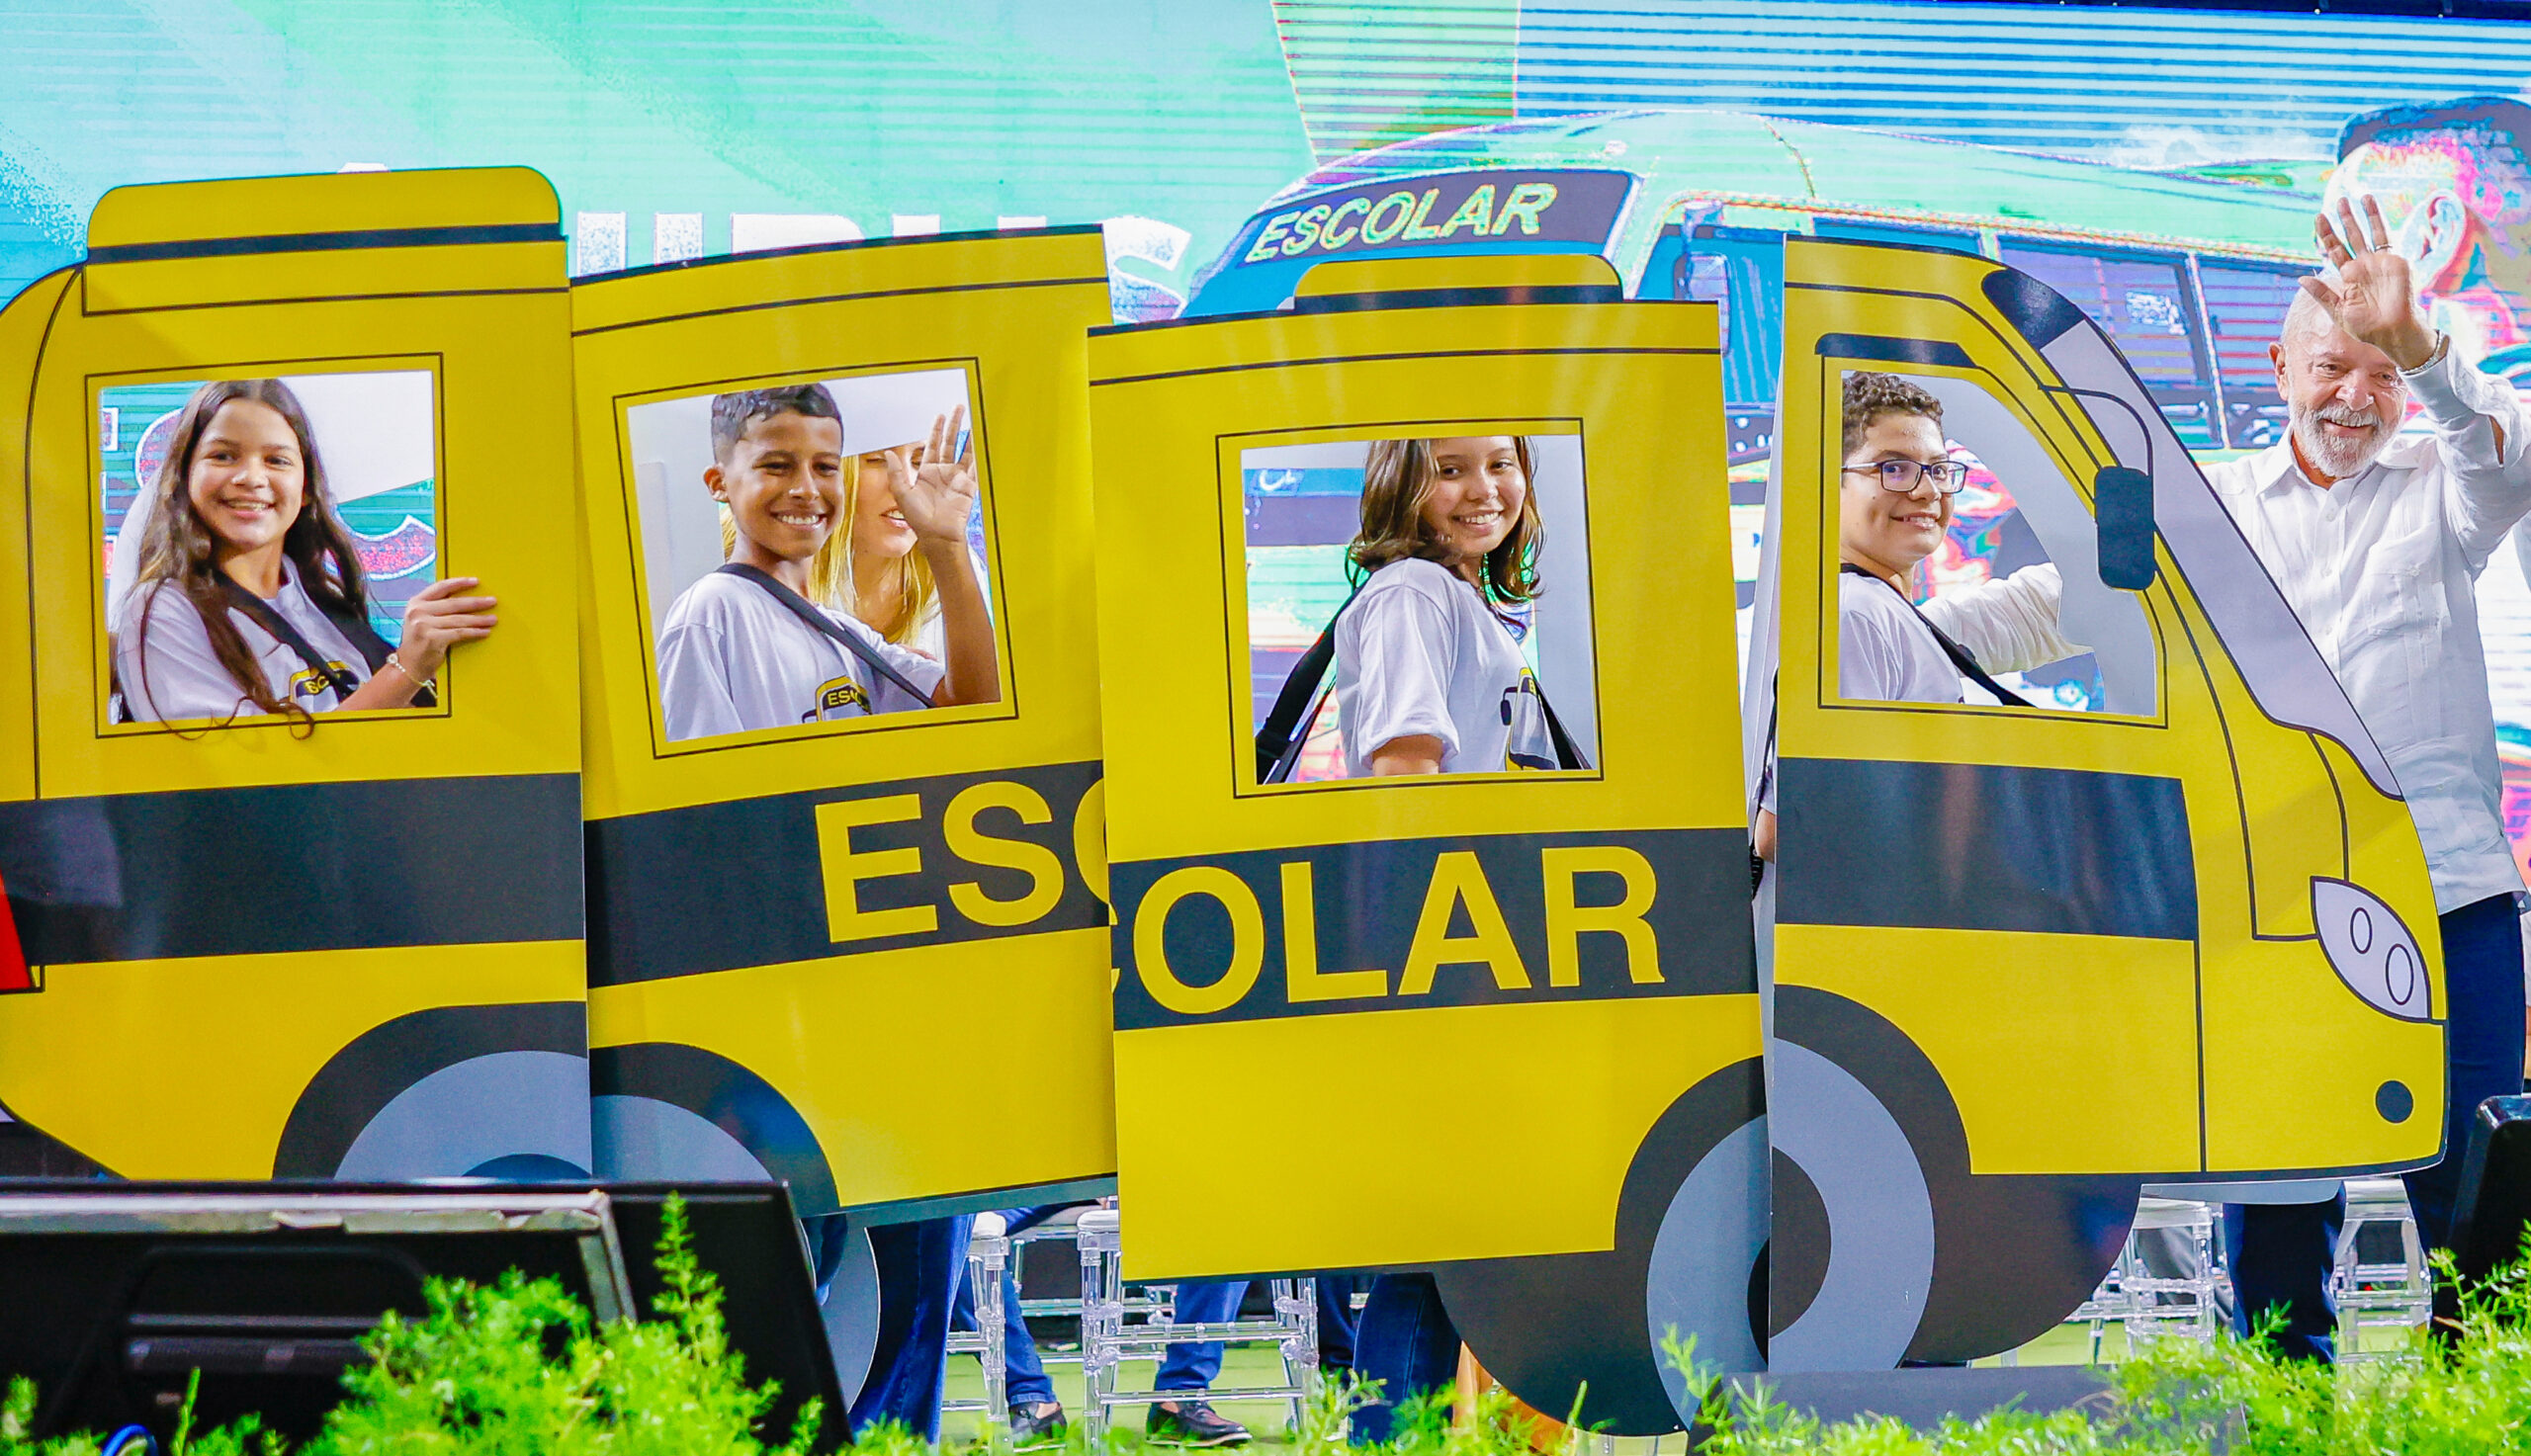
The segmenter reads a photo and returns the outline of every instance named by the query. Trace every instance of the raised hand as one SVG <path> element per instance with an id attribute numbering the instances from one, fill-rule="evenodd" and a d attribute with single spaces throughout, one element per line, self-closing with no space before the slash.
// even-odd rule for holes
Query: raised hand
<path id="1" fill-rule="evenodd" d="M 980 491 L 973 468 L 974 446 L 971 437 L 964 452 L 954 461 L 948 457 L 966 418 L 962 404 L 947 415 L 936 416 L 918 466 L 909 460 L 907 451 L 896 449 L 886 452 L 890 480 L 900 510 L 918 540 L 963 542 Z"/>
<path id="2" fill-rule="evenodd" d="M 2334 220 L 2325 209 L 2315 217 L 2315 230 L 2321 253 L 2337 272 L 2336 288 L 2317 277 L 2303 277 L 2301 287 L 2324 307 L 2343 332 L 2386 353 L 2401 370 L 2415 370 L 2430 361 L 2435 344 L 2434 334 L 2416 305 L 2408 260 L 2397 251 L 2377 201 L 2369 194 L 2363 198 L 2363 218 L 2359 220 L 2351 201 L 2340 198 Z"/>

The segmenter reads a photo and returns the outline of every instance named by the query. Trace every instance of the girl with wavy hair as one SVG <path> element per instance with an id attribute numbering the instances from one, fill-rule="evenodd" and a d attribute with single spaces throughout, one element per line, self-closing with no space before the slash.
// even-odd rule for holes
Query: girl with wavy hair
<path id="1" fill-rule="evenodd" d="M 495 625 L 494 597 L 463 594 L 480 583 L 470 576 L 435 581 L 407 602 L 400 641 L 392 650 L 368 624 L 369 597 L 350 534 L 335 509 L 305 411 L 282 380 L 218 381 L 199 387 L 177 419 L 165 458 L 147 488 L 150 511 L 133 584 L 114 624 L 116 674 L 127 716 L 136 721 L 230 720 L 244 716 L 289 716 L 311 726 L 315 712 L 425 707 L 437 673 L 455 643 L 485 638 Z"/>
<path id="2" fill-rule="evenodd" d="M 1536 565 L 1544 531 L 1532 487 L 1535 454 L 1528 438 L 1504 436 L 1383 440 L 1369 446 L 1358 533 L 1349 549 L 1350 569 L 1364 583 L 1336 625 L 1336 697 L 1347 777 L 1553 769 L 1562 765 L 1542 697 L 1513 637 L 1511 609 L 1535 599 L 1541 590 Z"/>

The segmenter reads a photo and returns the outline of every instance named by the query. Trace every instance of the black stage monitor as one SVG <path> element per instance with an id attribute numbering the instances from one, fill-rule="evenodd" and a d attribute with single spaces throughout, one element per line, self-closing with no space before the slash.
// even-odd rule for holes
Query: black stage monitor
<path id="1" fill-rule="evenodd" d="M 800 1234 L 784 1189 L 775 1184 L 499 1184 L 461 1180 L 442 1184 L 0 1182 L 0 1380 L 24 1374 L 39 1383 L 38 1436 L 139 1424 L 166 1438 L 192 1371 L 202 1371 L 195 1428 L 218 1426 L 251 1411 L 288 1438 L 305 1439 L 340 1397 L 340 1372 L 362 1356 L 355 1342 L 387 1309 L 419 1317 L 426 1275 L 491 1282 L 510 1269 L 556 1279 L 602 1320 L 647 1315 L 659 1283 L 652 1260 L 667 1194 L 684 1193 L 697 1260 L 722 1282 L 731 1346 L 744 1357 L 748 1381 L 780 1380 L 783 1390 L 765 1432 L 784 1437 L 804 1398 L 822 1396 L 828 1411 L 823 1445 L 839 1444 L 843 1420 Z"/>
<path id="2" fill-rule="evenodd" d="M 2465 1281 L 2480 1279 L 2522 1256 L 2526 1224 L 2531 1224 L 2531 1096 L 2488 1097 L 2477 1110 L 2464 1162 L 2455 1211 L 2454 1248 L 2457 1271 Z"/>

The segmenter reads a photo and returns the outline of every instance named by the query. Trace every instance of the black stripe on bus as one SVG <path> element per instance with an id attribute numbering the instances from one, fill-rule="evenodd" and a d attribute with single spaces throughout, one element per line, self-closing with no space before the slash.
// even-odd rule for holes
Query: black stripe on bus
<path id="1" fill-rule="evenodd" d="M 1406 308 L 1483 306 L 1531 303 L 1613 303 L 1625 301 L 1621 287 L 1615 284 L 1557 285 L 1524 285 L 1394 290 L 1375 292 L 1296 296 L 1291 311 L 1298 314 L 1385 310 Z"/>
<path id="2" fill-rule="evenodd" d="M 1758 985 L 1747 920 L 1750 890 L 1748 835 L 1737 825 L 1728 828 L 1580 831 L 1363 841 L 1113 865 L 1110 871 L 1116 901 L 1114 1026 L 1121 1031 L 1198 1023 L 1497 1004 L 1753 993 Z M 1572 936 L 1573 982 L 1555 985 L 1546 901 L 1548 850 L 1630 849 L 1652 870 L 1652 901 L 1638 919 L 1651 933 L 1660 979 L 1636 982 L 1632 945 L 1622 934 L 1592 927 Z M 1175 898 L 1157 929 L 1165 966 L 1151 969 L 1191 989 L 1220 983 L 1242 954 L 1257 956 L 1258 974 L 1237 1000 L 1217 1011 L 1190 1014 L 1166 1007 L 1152 994 L 1141 964 L 1147 897 L 1164 877 L 1182 868 L 1227 873 L 1246 891 L 1233 911 L 1217 872 L 1203 876 L 1210 888 Z M 1445 956 L 1427 988 L 1408 991 L 1402 984 L 1428 899 L 1438 895 L 1447 923 L 1424 928 Z M 1480 908 L 1489 923 L 1497 911 L 1519 963 L 1499 977 L 1487 963 L 1468 959 Z M 1617 875 L 1595 868 L 1571 876 L 1573 903 L 1585 910 L 1619 904 L 1628 887 Z M 1368 971 L 1369 976 L 1297 984 L 1287 929 L 1301 924 L 1316 932 L 1300 964 L 1322 978 Z M 1286 865 L 1307 867 L 1310 899 L 1304 919 L 1286 899 Z M 1466 882 L 1443 879 L 1444 855 L 1462 869 L 1472 855 L 1486 905 L 1471 905 Z M 1257 941 L 1242 947 L 1233 917 L 1255 906 Z"/>
<path id="3" fill-rule="evenodd" d="M 1959 763 L 1786 758 L 1781 764 L 1779 923 L 2037 932 L 2191 940 L 2199 933 L 2196 883 L 2183 785 L 2177 779 L 2119 773 Z"/>
<path id="4" fill-rule="evenodd" d="M 562 241 L 560 221 L 371 229 L 158 241 L 95 246 L 87 250 L 85 261 L 91 265 L 270 254 L 506 243 Z"/>
<path id="5" fill-rule="evenodd" d="M 47 966 L 188 957 L 578 939 L 582 934 L 578 776 L 552 774 L 178 791 L 0 804 L 0 874 L 29 963 Z"/>
<path id="6" fill-rule="evenodd" d="M 1107 923 L 1106 906 L 1081 876 L 1073 823 L 1084 797 L 1102 777 L 1102 765 L 1094 761 L 997 770 L 756 798 L 589 821 L 589 985 L 601 986 L 908 947 L 1095 927 Z M 950 887 L 964 884 L 1001 902 L 1026 899 L 1034 882 L 1024 871 L 966 862 L 949 852 L 943 813 L 963 791 L 993 781 L 1024 786 L 1048 806 L 1048 822 L 1028 825 L 1007 809 L 988 809 L 976 816 L 975 828 L 997 840 L 1025 842 L 1052 854 L 1064 877 L 1060 893 L 1038 917 L 1010 927 L 981 924 L 958 911 Z M 818 812 L 829 803 L 912 799 L 911 816 L 849 826 L 839 848 L 857 857 L 915 851 L 916 858 L 862 859 L 853 888 L 856 909 L 871 914 L 928 906 L 931 929 L 835 941 L 829 915 L 829 874 L 847 867 L 824 862 Z"/>
<path id="7" fill-rule="evenodd" d="M 1818 338 L 1815 352 L 1820 357 L 1964 369 L 1973 368 L 1973 361 L 1962 346 L 1950 340 L 1936 340 L 1848 333 L 1830 333 Z"/>

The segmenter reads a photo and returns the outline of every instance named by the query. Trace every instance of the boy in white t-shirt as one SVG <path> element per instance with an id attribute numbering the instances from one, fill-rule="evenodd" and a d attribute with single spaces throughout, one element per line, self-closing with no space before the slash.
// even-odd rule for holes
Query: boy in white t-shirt
<path id="1" fill-rule="evenodd" d="M 891 453 L 900 506 L 939 586 L 946 655 L 942 661 L 886 642 L 854 618 L 808 601 L 810 564 L 827 539 L 843 523 L 843 432 L 835 402 L 823 385 L 807 384 L 715 396 L 712 413 L 713 466 L 704 471 L 704 486 L 727 509 L 736 533 L 729 565 L 700 579 L 678 596 L 659 631 L 658 666 L 668 737 L 674 740 L 766 729 L 871 714 L 999 700 L 998 655 L 985 599 L 964 537 L 976 497 L 972 442 L 962 459 L 948 459 L 963 412 L 936 420 L 923 465 L 914 469 Z"/>

